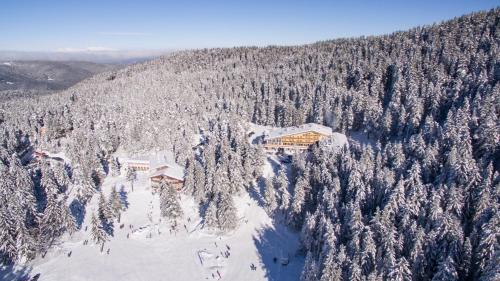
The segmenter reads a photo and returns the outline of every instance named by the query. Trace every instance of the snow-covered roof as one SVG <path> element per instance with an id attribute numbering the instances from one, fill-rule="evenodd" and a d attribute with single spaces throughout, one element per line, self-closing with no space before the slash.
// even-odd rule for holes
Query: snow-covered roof
<path id="1" fill-rule="evenodd" d="M 150 177 L 162 176 L 166 176 L 172 178 L 182 181 L 184 180 L 184 169 L 180 166 L 176 164 L 172 165 L 169 166 L 169 167 L 158 170 L 150 174 Z"/>
<path id="2" fill-rule="evenodd" d="M 327 135 L 328 136 L 332 135 L 332 129 L 329 127 L 314 123 L 308 123 L 296 127 L 292 127 L 280 128 L 273 129 L 268 132 L 265 137 L 266 140 L 284 136 L 291 135 L 299 134 L 311 131 L 319 133 L 323 135 Z"/>
<path id="3" fill-rule="evenodd" d="M 140 157 L 129 158 L 123 157 L 118 157 L 119 162 L 123 164 L 130 165 L 139 165 L 137 164 L 145 165 L 149 165 L 150 161 L 149 162 L 149 157 L 142 156 Z"/>
<path id="4" fill-rule="evenodd" d="M 150 175 L 150 177 L 158 176 L 162 175 L 181 180 L 183 180 L 184 176 L 184 168 L 176 163 L 172 152 L 167 150 L 155 152 L 147 156 L 145 156 L 130 158 L 119 158 L 119 160 L 124 162 L 128 164 L 132 163 L 137 164 L 144 164 L 149 165 L 149 170 L 153 172 Z"/>
<path id="5" fill-rule="evenodd" d="M 349 147 L 349 144 L 346 135 L 340 133 L 334 132 L 331 136 L 320 141 L 320 145 L 324 146 L 322 147 L 327 147 L 333 150 L 338 151 L 344 147 L 345 146 Z"/>
<path id="6" fill-rule="evenodd" d="M 149 166 L 149 160 L 145 159 L 118 159 L 121 160 L 125 163 L 130 164 L 128 163 L 132 163 L 137 164 L 135 163 L 148 164 Z"/>
<path id="7" fill-rule="evenodd" d="M 164 150 L 155 153 L 150 156 L 149 161 L 150 165 L 150 169 L 156 169 L 165 166 L 171 167 L 174 163 L 175 164 L 174 156 L 172 152 L 170 151 Z"/>

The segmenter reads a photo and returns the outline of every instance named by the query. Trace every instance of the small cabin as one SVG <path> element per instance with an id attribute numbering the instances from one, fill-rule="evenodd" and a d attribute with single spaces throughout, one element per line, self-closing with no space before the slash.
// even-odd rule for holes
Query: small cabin
<path id="1" fill-rule="evenodd" d="M 164 180 L 173 185 L 177 190 L 181 191 L 184 181 L 184 168 L 176 163 L 172 151 L 162 151 L 156 152 L 147 157 L 131 159 L 121 159 L 125 167 L 133 169 L 137 171 L 141 171 L 149 173 L 149 179 L 151 184 L 154 189 L 158 186 L 160 182 Z"/>
<path id="2" fill-rule="evenodd" d="M 163 180 L 171 184 L 179 191 L 181 190 L 184 182 L 184 168 L 177 164 L 175 161 L 173 153 L 170 151 L 161 151 L 154 154 L 150 159 L 150 176 L 149 174 L 151 185 L 155 188 Z"/>
<path id="3" fill-rule="evenodd" d="M 128 159 L 124 161 L 125 167 L 128 169 L 132 169 L 136 171 L 149 171 L 150 169 L 150 164 L 149 160 L 139 159 Z"/>
<path id="4" fill-rule="evenodd" d="M 152 186 L 155 187 L 159 185 L 162 181 L 165 181 L 175 187 L 177 191 L 181 190 L 184 182 L 183 175 L 178 174 L 170 169 L 167 169 L 169 168 L 157 171 L 150 175 L 150 181 Z"/>

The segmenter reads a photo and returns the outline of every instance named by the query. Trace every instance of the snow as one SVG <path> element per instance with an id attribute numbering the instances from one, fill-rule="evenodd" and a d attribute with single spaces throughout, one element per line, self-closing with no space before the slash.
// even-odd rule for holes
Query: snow
<path id="1" fill-rule="evenodd" d="M 6 84 L 11 85 L 15 84 L 14 83 L 9 81 L 6 81 Z"/>
<path id="2" fill-rule="evenodd" d="M 203 135 L 201 134 L 194 134 L 192 138 L 191 146 L 195 147 L 203 142 Z"/>
<path id="3" fill-rule="evenodd" d="M 309 123 L 294 127 L 287 127 L 283 128 L 279 127 L 263 126 L 251 123 L 248 123 L 249 131 L 248 129 L 249 138 L 249 142 L 253 144 L 257 143 L 259 137 L 264 137 L 266 140 L 286 135 L 290 135 L 302 133 L 312 131 L 320 133 L 327 136 L 331 136 L 334 135 L 331 128 L 321 125 L 314 123 Z"/>
<path id="4" fill-rule="evenodd" d="M 8 62 L 3 62 L 3 65 L 10 66 L 12 66 L 12 63 Z"/>
<path id="5" fill-rule="evenodd" d="M 345 146 L 349 146 L 348 140 L 346 136 L 346 135 L 339 133 L 335 132 L 329 137 L 325 139 L 320 141 L 320 145 L 321 145 L 334 151 L 339 151 Z"/>
<path id="6" fill-rule="evenodd" d="M 150 169 L 156 169 L 166 165 L 170 166 L 175 163 L 173 152 L 165 150 L 163 150 L 152 154 L 149 159 L 150 163 Z"/>
<path id="7" fill-rule="evenodd" d="M 153 172 L 148 176 L 152 177 L 161 176 L 166 176 L 179 180 L 183 181 L 184 179 L 184 170 L 180 165 L 176 164 L 169 164 L 168 168 L 163 168 Z"/>
<path id="8" fill-rule="evenodd" d="M 48 77 L 47 80 L 49 81 L 53 81 L 55 79 Z"/>
<path id="9" fill-rule="evenodd" d="M 103 192 L 108 196 L 112 187 L 117 186 L 118 191 L 122 185 L 127 193 L 128 209 L 122 213 L 120 224 L 115 221 L 114 236 L 105 244 L 104 252 L 100 254 L 100 247 L 91 241 L 87 245 L 83 245 L 83 240 L 90 239 L 90 216 L 97 211 L 98 196 L 95 196 L 86 209 L 86 216 L 81 230 L 71 236 L 63 237 L 62 241 L 51 249 L 44 258 L 38 257 L 27 265 L 31 270 L 32 275 L 41 273 L 40 281 L 59 280 L 210 280 L 219 280 L 217 270 L 221 275 L 221 280 L 298 280 L 304 261 L 303 256 L 295 256 L 299 245 L 297 233 L 291 232 L 285 227 L 271 220 L 257 201 L 245 193 L 234 198 L 238 209 L 239 227 L 231 233 L 223 234 L 204 228 L 196 204 L 190 196 L 180 195 L 184 216 L 178 224 L 177 231 L 171 233 L 171 225 L 160 218 L 159 201 L 158 196 L 152 193 L 148 184 L 148 176 L 140 173 L 133 192 L 124 175 L 106 178 L 103 185 Z M 273 258 L 290 258 L 290 264 L 284 266 L 274 262 Z M 222 255 L 226 250 L 231 254 L 227 258 Z M 256 267 L 255 271 L 250 269 L 252 262 Z M 105 254 L 109 247 L 111 253 Z"/>
<path id="10" fill-rule="evenodd" d="M 332 135 L 332 129 L 329 127 L 323 126 L 319 124 L 313 123 L 308 123 L 298 126 L 294 127 L 276 128 L 273 129 L 266 133 L 266 139 L 271 139 L 288 135 L 292 135 L 299 134 L 312 131 L 315 132 L 328 136 Z"/>
<path id="11" fill-rule="evenodd" d="M 248 133 L 248 140 L 250 144 L 255 144 L 258 142 L 257 138 L 264 136 L 267 132 L 271 131 L 275 127 L 258 125 L 253 123 L 248 123 L 248 128 L 249 126 Z"/>
<path id="12" fill-rule="evenodd" d="M 363 146 L 370 146 L 373 148 L 377 147 L 376 146 L 376 143 L 371 139 L 369 139 L 369 138 L 365 132 L 361 131 L 354 131 L 356 132 L 351 132 L 349 137 L 350 139 L 350 141 L 356 142 Z"/>
<path id="13" fill-rule="evenodd" d="M 161 175 L 169 176 L 176 179 L 183 180 L 185 171 L 183 167 L 176 163 L 174 157 L 173 152 L 167 150 L 158 151 L 152 152 L 148 154 L 134 157 L 130 157 L 122 156 L 118 157 L 120 162 L 126 166 L 130 164 L 141 164 L 149 167 L 150 177 Z"/>
<path id="14" fill-rule="evenodd" d="M 64 152 L 50 153 L 52 152 L 44 151 L 44 153 L 46 153 L 49 158 L 58 159 L 62 159 L 63 161 L 64 162 L 69 164 L 71 163 L 70 159 L 66 156 Z"/>

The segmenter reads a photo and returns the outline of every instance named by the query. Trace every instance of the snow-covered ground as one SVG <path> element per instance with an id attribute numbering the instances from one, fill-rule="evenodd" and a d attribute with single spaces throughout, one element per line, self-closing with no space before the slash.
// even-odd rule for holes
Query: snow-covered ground
<path id="1" fill-rule="evenodd" d="M 373 148 L 377 147 L 376 146 L 376 144 L 373 140 L 369 139 L 366 133 L 361 131 L 350 132 L 349 139 L 351 141 L 356 142 L 363 146 L 370 146 Z"/>
<path id="2" fill-rule="evenodd" d="M 96 196 L 86 209 L 87 214 L 81 230 L 68 237 L 63 237 L 62 242 L 51 249 L 44 258 L 38 257 L 27 265 L 32 275 L 40 273 L 40 280 L 119 280 L 123 281 L 130 280 L 298 280 L 304 261 L 303 256 L 295 256 L 298 246 L 298 234 L 290 232 L 285 226 L 273 222 L 258 203 L 246 193 L 235 198 L 240 220 L 238 229 L 231 233 L 222 235 L 203 228 L 196 204 L 189 196 L 181 195 L 181 203 L 185 214 L 176 231 L 172 232 L 170 224 L 160 218 L 159 197 L 152 194 L 145 174 L 140 174 L 133 191 L 123 176 L 106 178 L 103 188 L 107 196 L 113 186 L 117 186 L 118 191 L 123 184 L 129 208 L 123 212 L 120 225 L 115 221 L 114 236 L 105 245 L 103 253 L 100 252 L 100 246 L 93 243 L 90 237 L 90 215 L 96 212 L 98 196 Z M 278 260 L 283 257 L 290 257 L 290 262 L 287 266 L 281 265 Z M 251 269 L 252 264 L 256 265 L 256 270 Z M 88 245 L 84 245 L 84 240 L 89 240 Z"/>

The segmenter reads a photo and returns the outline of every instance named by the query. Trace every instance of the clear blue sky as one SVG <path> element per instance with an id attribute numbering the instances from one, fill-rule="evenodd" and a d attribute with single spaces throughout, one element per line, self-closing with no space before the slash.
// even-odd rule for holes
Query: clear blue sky
<path id="1" fill-rule="evenodd" d="M 173 49 L 227 46 L 279 44 L 284 45 L 299 44 L 342 37 L 382 34 L 448 19 L 475 11 L 490 9 L 499 6 L 500 2 L 491 0 L 402 0 L 304 1 L 274 1 L 270 0 L 232 1 L 205 0 L 201 1 L 159 1 L 145 0 L 139 1 L 117 0 L 0 0 L 0 50 L 44 51 L 82 49 L 94 47 L 124 50 L 153 49 Z"/>

